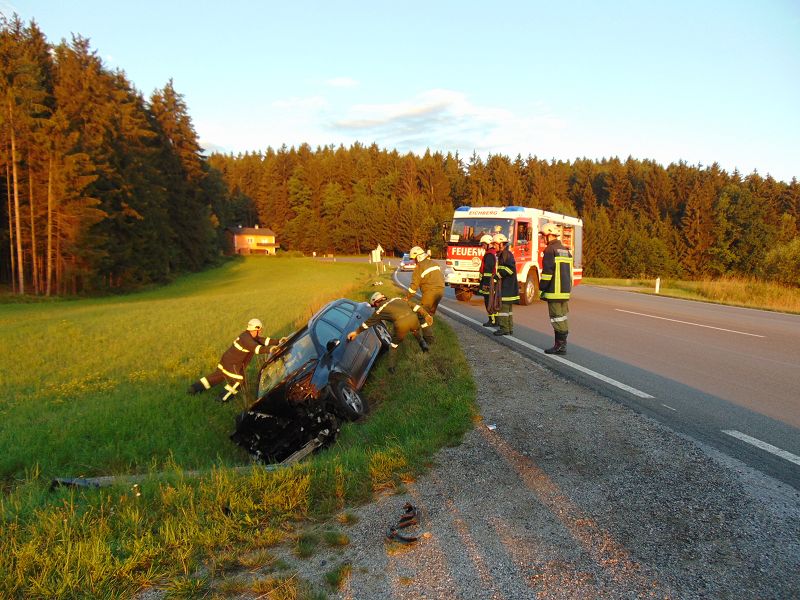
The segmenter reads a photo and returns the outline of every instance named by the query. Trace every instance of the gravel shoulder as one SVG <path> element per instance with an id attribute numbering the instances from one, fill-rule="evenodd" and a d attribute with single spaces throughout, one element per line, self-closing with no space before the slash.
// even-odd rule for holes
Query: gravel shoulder
<path id="1" fill-rule="evenodd" d="M 300 576 L 325 589 L 324 573 L 347 561 L 353 570 L 336 597 L 344 599 L 399 598 L 486 599 L 557 598 L 800 598 L 800 493 L 569 380 L 467 326 L 448 318 L 470 363 L 477 386 L 480 420 L 459 446 L 440 450 L 431 471 L 406 487 L 402 494 L 386 495 L 353 511 L 359 521 L 343 528 L 350 539 L 350 546 L 292 563 Z M 386 528 L 398 519 L 407 501 L 418 507 L 422 516 L 417 543 L 403 544 L 385 539 Z"/>

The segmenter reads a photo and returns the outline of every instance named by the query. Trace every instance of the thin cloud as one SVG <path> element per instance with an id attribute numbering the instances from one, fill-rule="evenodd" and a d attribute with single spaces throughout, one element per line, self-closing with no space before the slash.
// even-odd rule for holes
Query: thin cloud
<path id="1" fill-rule="evenodd" d="M 541 106 L 531 107 L 531 115 L 519 115 L 506 108 L 475 105 L 464 93 L 451 90 L 435 89 L 421 93 L 414 98 L 403 102 L 379 104 L 360 104 L 352 106 L 344 117 L 331 122 L 330 129 L 339 133 L 376 141 L 380 144 L 406 151 L 422 151 L 427 148 L 450 151 L 490 153 L 505 152 L 521 152 L 537 140 L 555 141 L 559 131 L 565 129 L 565 122 L 551 115 Z"/>

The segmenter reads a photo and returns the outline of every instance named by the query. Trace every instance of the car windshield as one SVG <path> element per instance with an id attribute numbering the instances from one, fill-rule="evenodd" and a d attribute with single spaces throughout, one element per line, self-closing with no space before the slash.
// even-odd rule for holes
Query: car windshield
<path id="1" fill-rule="evenodd" d="M 259 396 L 263 395 L 282 381 L 289 375 L 310 360 L 318 358 L 318 354 L 310 333 L 306 333 L 292 341 L 291 346 L 287 351 L 265 366 L 261 373 L 259 381 Z"/>
<path id="2" fill-rule="evenodd" d="M 408 253 L 404 254 L 403 253 L 402 260 L 405 261 L 409 261 L 410 259 L 410 257 Z"/>
<path id="3" fill-rule="evenodd" d="M 478 243 L 481 237 L 486 234 L 493 235 L 499 233 L 506 235 L 509 240 L 513 239 L 512 219 L 470 218 L 456 218 L 453 222 L 451 232 L 451 242 L 471 242 Z"/>

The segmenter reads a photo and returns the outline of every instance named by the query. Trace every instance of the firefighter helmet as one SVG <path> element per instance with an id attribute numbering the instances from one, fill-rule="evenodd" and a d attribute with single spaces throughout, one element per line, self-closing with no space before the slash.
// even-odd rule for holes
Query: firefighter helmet
<path id="1" fill-rule="evenodd" d="M 560 228 L 554 223 L 547 223 L 542 227 L 541 231 L 542 235 L 548 236 L 551 235 L 558 237 L 561 235 Z"/>
<path id="2" fill-rule="evenodd" d="M 371 306 L 375 307 L 382 302 L 386 300 L 386 296 L 380 292 L 376 292 L 371 295 L 369 302 Z"/>
<path id="3" fill-rule="evenodd" d="M 248 321 L 247 326 L 247 331 L 260 331 L 263 327 L 262 323 L 259 319 L 253 318 Z"/>
<path id="4" fill-rule="evenodd" d="M 419 258 L 424 257 L 426 253 L 425 252 L 422 248 L 418 246 L 415 246 L 410 249 L 409 255 L 412 260 L 415 259 Z"/>
<path id="5" fill-rule="evenodd" d="M 490 244 L 494 241 L 493 240 L 492 236 L 488 234 L 484 234 L 480 239 L 480 243 L 483 244 Z"/>
<path id="6" fill-rule="evenodd" d="M 498 233 L 494 235 L 493 240 L 494 243 L 502 244 L 506 244 L 508 242 L 508 238 L 503 234 L 502 233 Z"/>

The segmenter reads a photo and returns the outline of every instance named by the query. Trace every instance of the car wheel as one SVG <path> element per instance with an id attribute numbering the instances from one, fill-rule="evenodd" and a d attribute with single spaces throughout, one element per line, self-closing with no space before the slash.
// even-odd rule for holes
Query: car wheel
<path id="1" fill-rule="evenodd" d="M 353 422 L 367 413 L 367 403 L 360 395 L 358 391 L 353 388 L 347 380 L 339 380 L 333 384 L 333 391 L 336 407 L 341 416 Z"/>
<path id="2" fill-rule="evenodd" d="M 381 323 L 375 324 L 374 329 L 376 334 L 381 344 L 382 351 L 388 350 L 391 346 L 392 340 L 392 336 L 385 324 Z"/>

